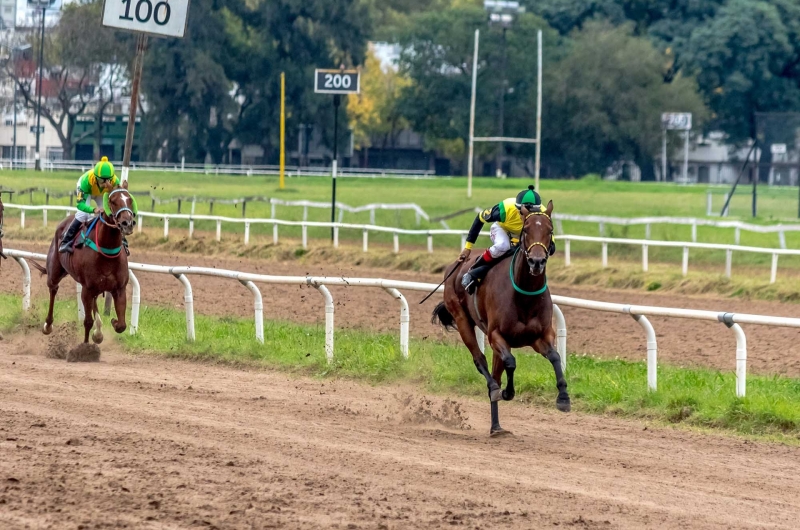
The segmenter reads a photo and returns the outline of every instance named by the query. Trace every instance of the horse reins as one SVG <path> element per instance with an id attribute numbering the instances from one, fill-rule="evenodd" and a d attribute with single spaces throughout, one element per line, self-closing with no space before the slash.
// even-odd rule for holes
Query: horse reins
<path id="1" fill-rule="evenodd" d="M 116 218 L 124 211 L 128 211 L 135 217 L 134 212 L 126 206 L 114 212 L 112 217 L 113 223 L 114 224 L 107 222 L 101 214 L 98 218 L 103 224 L 113 229 L 119 229 L 119 225 Z M 119 258 L 122 252 L 121 251 L 114 255 L 110 255 L 103 252 L 99 244 L 99 228 L 94 231 L 95 235 L 95 240 L 94 242 L 98 253 L 107 258 Z M 110 202 L 110 199 L 113 194 L 124 191 L 127 192 L 127 190 L 121 188 L 112 191 L 108 194 Z"/>

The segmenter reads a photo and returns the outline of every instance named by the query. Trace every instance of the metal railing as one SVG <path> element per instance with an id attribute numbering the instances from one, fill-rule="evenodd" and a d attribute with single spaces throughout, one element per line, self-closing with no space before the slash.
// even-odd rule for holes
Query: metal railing
<path id="1" fill-rule="evenodd" d="M 261 275 L 229 270 L 187 266 L 179 267 L 129 263 L 129 272 L 132 294 L 130 334 L 135 334 L 138 330 L 141 299 L 141 285 L 133 271 L 172 275 L 184 286 L 184 304 L 186 316 L 187 340 L 195 341 L 195 331 L 193 294 L 189 276 L 196 275 L 210 276 L 235 280 L 247 287 L 254 296 L 255 338 L 260 343 L 264 342 L 262 296 L 255 283 L 313 286 L 323 296 L 325 309 L 325 352 L 328 362 L 332 362 L 334 355 L 334 300 L 327 286 L 370 287 L 381 288 L 400 302 L 400 351 L 406 359 L 409 354 L 409 305 L 400 290 L 429 292 L 436 288 L 435 284 L 368 278 L 359 278 Z M 631 315 L 646 332 L 647 384 L 650 390 L 657 391 L 657 341 L 655 331 L 646 316 L 655 316 L 701 320 L 722 323 L 733 331 L 736 342 L 736 395 L 743 398 L 746 393 L 747 346 L 745 333 L 739 324 L 751 324 L 800 328 L 800 319 L 724 312 L 623 304 L 593 301 L 555 295 L 550 295 L 553 301 L 557 335 L 557 348 L 565 369 L 567 365 L 567 323 L 559 306 Z M 24 312 L 30 309 L 31 274 L 26 259 L 46 260 L 46 255 L 7 249 L 5 253 L 20 265 L 23 275 L 22 307 Z M 79 313 L 83 319 L 83 309 L 80 299 L 81 286 L 77 284 Z M 479 331 L 478 342 L 483 352 L 486 337 Z M 438 293 L 445 289 L 439 286 Z"/>
<path id="2" fill-rule="evenodd" d="M 208 215 L 176 214 L 163 214 L 140 211 L 136 230 L 142 232 L 146 218 L 158 218 L 163 224 L 163 237 L 168 240 L 170 233 L 170 221 L 174 219 L 187 220 L 189 224 L 188 237 L 193 238 L 196 221 L 214 221 L 216 225 L 215 239 L 221 241 L 223 222 L 244 225 L 243 245 L 249 245 L 252 225 L 272 225 L 272 244 L 279 244 L 279 226 L 301 227 L 301 244 L 304 249 L 308 249 L 308 228 L 333 228 L 333 246 L 339 248 L 339 234 L 341 230 L 362 231 L 362 251 L 369 252 L 369 233 L 393 234 L 393 253 L 400 253 L 400 235 L 425 237 L 427 241 L 427 251 L 432 254 L 434 246 L 434 236 L 459 236 L 461 241 L 459 249 L 464 247 L 468 230 L 422 229 L 403 229 L 381 226 L 350 223 L 313 221 L 292 221 L 270 218 L 237 218 Z M 642 271 L 647 272 L 649 268 L 649 247 L 683 248 L 682 271 L 684 276 L 688 275 L 689 255 L 689 248 L 726 251 L 725 275 L 731 278 L 733 252 L 767 254 L 772 256 L 770 283 L 776 283 L 779 256 L 800 256 L 800 250 L 705 243 L 583 236 L 566 234 L 557 236 L 558 241 L 564 243 L 563 248 L 566 266 L 571 266 L 571 241 L 598 243 L 602 246 L 602 266 L 606 267 L 608 263 L 608 244 L 642 246 Z M 10 204 L 5 204 L 6 211 L 13 209 L 20 209 L 20 227 L 25 228 L 27 211 L 41 211 L 44 227 L 48 222 L 48 211 L 60 211 L 70 215 L 75 208 L 59 206 L 37 206 Z M 488 237 L 488 233 L 482 233 L 481 237 Z"/>

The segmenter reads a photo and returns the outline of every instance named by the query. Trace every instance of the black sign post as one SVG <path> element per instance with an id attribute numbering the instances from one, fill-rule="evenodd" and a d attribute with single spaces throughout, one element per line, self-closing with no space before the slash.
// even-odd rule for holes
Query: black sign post
<path id="1" fill-rule="evenodd" d="M 338 164 L 338 117 L 342 94 L 357 94 L 360 90 L 360 70 L 347 71 L 343 69 L 337 70 L 330 70 L 316 69 L 315 74 L 315 92 L 333 94 L 334 120 L 334 138 L 332 168 L 332 192 L 331 223 L 335 223 L 336 201 L 336 187 Z M 332 225 L 331 230 L 331 238 L 334 239 L 334 229 Z"/>

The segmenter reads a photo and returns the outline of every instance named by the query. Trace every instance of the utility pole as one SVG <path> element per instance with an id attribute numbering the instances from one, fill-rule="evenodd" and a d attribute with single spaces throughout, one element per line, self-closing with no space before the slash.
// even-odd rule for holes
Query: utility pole
<path id="1" fill-rule="evenodd" d="M 42 4 L 41 13 L 41 32 L 40 39 L 39 62 L 39 67 L 37 87 L 37 107 L 36 130 L 35 161 L 35 171 L 42 171 L 40 149 L 41 121 L 42 89 L 43 61 L 44 38 L 45 26 L 45 17 L 46 7 Z"/>

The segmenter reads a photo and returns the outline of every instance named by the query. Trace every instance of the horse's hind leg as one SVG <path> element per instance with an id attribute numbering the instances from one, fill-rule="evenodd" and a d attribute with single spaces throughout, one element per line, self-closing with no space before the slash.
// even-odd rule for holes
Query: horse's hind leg
<path id="1" fill-rule="evenodd" d="M 112 305 L 112 293 L 108 292 L 104 292 L 104 315 L 106 316 L 110 316 L 111 309 Z"/>
<path id="2" fill-rule="evenodd" d="M 493 376 L 497 383 L 501 385 L 501 379 L 504 369 L 507 377 L 507 386 L 502 392 L 502 396 L 503 400 L 509 401 L 513 399 L 515 395 L 514 380 L 514 374 L 516 367 L 516 361 L 507 343 L 497 331 L 493 331 L 490 335 L 489 339 L 493 352 Z"/>
<path id="3" fill-rule="evenodd" d="M 478 371 L 487 381 L 488 392 L 491 402 L 498 402 L 501 398 L 501 390 L 499 385 L 492 376 L 489 371 L 487 360 L 478 343 L 475 333 L 474 323 L 468 317 L 465 313 L 458 311 L 454 316 L 458 330 L 463 342 L 472 355 L 475 366 Z"/>
<path id="4" fill-rule="evenodd" d="M 49 288 L 50 298 L 48 312 L 42 331 L 44 335 L 50 335 L 52 332 L 52 326 L 54 319 L 53 313 L 54 311 L 54 304 L 55 300 L 58 290 L 58 284 L 57 284 Z"/>
<path id="5" fill-rule="evenodd" d="M 534 344 L 534 349 L 548 359 L 551 363 L 554 369 L 558 392 L 556 403 L 557 409 L 563 412 L 569 412 L 571 409 L 571 403 L 569 395 L 567 391 L 567 383 L 564 376 L 561 362 L 561 358 L 553 343 L 553 337 L 550 340 L 540 339 Z"/>

